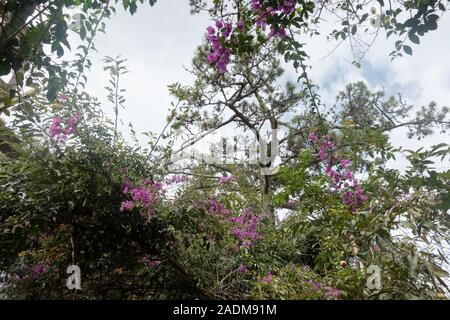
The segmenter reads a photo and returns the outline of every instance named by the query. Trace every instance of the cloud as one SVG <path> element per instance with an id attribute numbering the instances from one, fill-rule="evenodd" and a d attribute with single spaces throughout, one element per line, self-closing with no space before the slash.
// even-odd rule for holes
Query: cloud
<path id="1" fill-rule="evenodd" d="M 89 76 L 87 90 L 103 102 L 105 112 L 112 114 L 112 107 L 107 103 L 104 87 L 108 82 L 108 75 L 103 72 L 101 58 L 105 55 L 113 56 L 120 55 L 128 60 L 127 65 L 131 73 L 124 76 L 122 86 L 126 89 L 127 109 L 121 112 L 121 117 L 124 121 L 123 131 L 127 132 L 127 124 L 131 121 L 138 133 L 146 131 L 159 132 L 165 124 L 168 109 L 172 100 L 166 86 L 174 82 L 191 83 L 193 78 L 182 66 L 189 66 L 195 50 L 201 43 L 205 28 L 210 23 L 206 15 L 190 15 L 188 1 L 164 0 L 153 7 L 142 5 L 134 16 L 121 10 L 108 22 L 106 35 L 99 35 L 96 40 L 97 54 L 92 55 L 94 66 Z M 328 52 L 334 49 L 336 41 L 325 41 L 324 37 L 331 29 L 332 24 L 324 24 L 321 30 L 323 36 L 303 39 L 311 58 L 310 62 L 313 67 L 310 73 L 311 77 L 321 88 L 320 93 L 324 102 L 333 103 L 336 95 L 349 82 L 364 81 L 373 89 L 383 89 L 390 95 L 401 93 L 406 100 L 418 106 L 427 104 L 434 99 L 439 105 L 448 105 L 450 100 L 450 59 L 445 59 L 445 52 L 450 52 L 450 43 L 447 39 L 447 31 L 450 27 L 450 16 L 444 15 L 440 20 L 439 29 L 422 37 L 420 46 L 413 46 L 414 54 L 390 62 L 389 53 L 393 48 L 393 39 L 386 40 L 382 31 L 362 63 L 362 68 L 358 68 L 351 64 L 352 58 L 350 48 L 347 42 L 327 57 Z M 448 140 L 448 135 L 435 135 L 421 141 L 406 139 L 406 130 L 396 130 L 392 135 L 393 145 L 409 148 L 426 146 Z M 290 71 L 285 75 L 285 79 L 296 80 L 296 75 Z M 392 166 L 401 168 L 405 166 L 405 161 L 400 160 Z"/>
<path id="2" fill-rule="evenodd" d="M 438 30 L 427 34 L 422 38 L 420 46 L 413 46 L 413 56 L 406 56 L 390 61 L 389 53 L 393 50 L 395 39 L 386 39 L 381 31 L 376 41 L 362 62 L 362 67 L 358 68 L 351 64 L 352 56 L 349 43 L 341 45 L 338 49 L 328 56 L 328 52 L 332 51 L 337 43 L 336 41 L 326 42 L 323 37 L 319 37 L 306 41 L 306 48 L 311 57 L 310 62 L 312 68 L 310 75 L 314 82 L 320 86 L 320 93 L 324 102 L 332 105 L 338 92 L 343 89 L 348 82 L 363 81 L 373 90 L 384 89 L 387 95 L 396 95 L 400 93 L 407 102 L 414 105 L 418 108 L 435 100 L 441 106 L 450 105 L 450 59 L 446 59 L 446 53 L 450 52 L 450 42 L 446 41 L 450 24 L 450 15 L 445 15 L 440 19 Z M 449 141 L 449 134 L 435 134 L 422 140 L 406 138 L 407 129 L 398 129 L 391 134 L 392 142 L 395 146 L 401 146 L 405 148 L 415 149 Z M 390 166 L 403 170 L 407 162 L 401 157 Z M 321 30 L 323 36 L 331 30 L 330 25 L 325 25 Z M 450 168 L 448 162 L 437 164 L 441 170 Z M 372 39 L 367 36 L 366 41 Z"/>
<path id="3" fill-rule="evenodd" d="M 172 99 L 166 86 L 175 82 L 188 83 L 192 82 L 192 76 L 182 67 L 190 65 L 194 51 L 201 43 L 208 21 L 205 15 L 191 15 L 188 1 L 171 0 L 159 1 L 156 6 L 143 5 L 139 6 L 137 13 L 133 16 L 121 9 L 117 11 L 117 15 L 107 22 L 106 34 L 99 34 L 96 38 L 95 46 L 98 52 L 90 55 L 94 65 L 88 76 L 87 91 L 95 96 L 99 97 L 103 104 L 104 111 L 112 115 L 112 106 L 107 102 L 105 87 L 109 82 L 108 74 L 103 71 L 102 58 L 106 55 L 113 57 L 119 55 L 128 60 L 126 64 L 131 73 L 125 75 L 121 81 L 121 85 L 126 91 L 126 109 L 120 111 L 124 124 L 122 128 L 124 132 L 128 132 L 127 127 L 128 122 L 132 122 L 137 133 L 148 131 L 159 132 L 164 127 L 169 107 Z"/>

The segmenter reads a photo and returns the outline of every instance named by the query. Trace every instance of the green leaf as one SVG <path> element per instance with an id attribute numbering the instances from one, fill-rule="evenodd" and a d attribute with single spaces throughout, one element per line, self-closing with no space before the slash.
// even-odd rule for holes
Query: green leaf
<path id="1" fill-rule="evenodd" d="M 85 27 L 83 26 L 81 26 L 79 34 L 80 34 L 81 41 L 82 39 L 83 41 L 86 37 L 86 32 L 87 32 Z"/>
<path id="2" fill-rule="evenodd" d="M 129 10 L 130 10 L 131 15 L 134 15 L 135 14 L 137 10 L 137 6 L 136 3 L 131 3 L 130 6 Z"/>
<path id="3" fill-rule="evenodd" d="M 411 31 L 408 34 L 409 39 L 413 42 L 413 43 L 418 44 L 420 43 L 420 39 L 416 34 Z"/>
<path id="4" fill-rule="evenodd" d="M 409 55 L 412 55 L 412 48 L 410 46 L 406 45 L 404 45 L 403 48 L 404 52 Z"/>

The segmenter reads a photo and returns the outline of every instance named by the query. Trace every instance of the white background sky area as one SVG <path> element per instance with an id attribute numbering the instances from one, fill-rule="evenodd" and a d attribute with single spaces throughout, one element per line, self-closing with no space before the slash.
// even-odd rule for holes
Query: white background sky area
<path id="1" fill-rule="evenodd" d="M 171 99 L 167 87 L 171 83 L 191 84 L 193 77 L 183 68 L 189 66 L 195 49 L 200 45 L 207 26 L 211 24 L 206 15 L 191 15 L 188 0 L 161 0 L 153 7 L 141 5 L 134 16 L 119 9 L 117 15 L 107 22 L 107 33 L 98 35 L 96 39 L 97 53 L 90 55 L 94 65 L 88 77 L 87 91 L 104 101 L 104 112 L 112 113 L 112 105 L 106 101 L 106 92 L 104 88 L 108 82 L 108 74 L 103 71 L 102 57 L 120 55 L 128 60 L 126 64 L 131 73 L 125 75 L 121 80 L 122 86 L 126 91 L 126 110 L 120 112 L 124 123 L 123 130 L 127 137 L 127 124 L 131 121 L 137 133 L 148 131 L 159 132 L 164 127 Z M 413 56 L 407 56 L 390 61 L 389 53 L 394 49 L 394 39 L 385 40 L 384 32 L 380 32 L 378 39 L 367 55 L 359 69 L 349 63 L 352 59 L 348 44 L 342 46 L 330 56 L 322 60 L 335 45 L 335 41 L 328 42 L 324 39 L 327 32 L 324 26 L 323 36 L 312 38 L 305 38 L 312 68 L 310 76 L 321 88 L 320 92 L 324 102 L 333 103 L 335 95 L 349 83 L 362 80 L 372 89 L 385 89 L 388 94 L 396 94 L 400 92 L 407 102 L 420 107 L 434 100 L 441 106 L 450 104 L 450 43 L 449 39 L 450 15 L 446 14 L 439 20 L 439 29 L 422 37 L 420 46 L 413 46 Z M 392 134 L 393 145 L 414 149 L 442 142 L 450 142 L 448 134 L 436 134 L 421 141 L 406 139 L 406 130 L 399 129 Z M 450 168 L 448 160 L 437 166 L 441 169 Z M 401 160 L 392 164 L 399 169 L 406 164 Z M 288 71 L 285 78 L 296 79 L 296 75 Z"/>

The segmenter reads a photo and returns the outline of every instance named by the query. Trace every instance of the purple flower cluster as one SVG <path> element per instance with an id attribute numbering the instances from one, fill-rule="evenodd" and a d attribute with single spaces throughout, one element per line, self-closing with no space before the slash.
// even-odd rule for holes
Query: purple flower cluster
<path id="1" fill-rule="evenodd" d="M 149 179 L 144 179 L 140 184 L 136 186 L 129 179 L 125 179 L 122 190 L 122 193 L 127 195 L 132 199 L 130 200 L 122 201 L 120 209 L 121 212 L 134 210 L 133 209 L 138 207 L 141 211 L 140 215 L 146 218 L 150 218 L 154 213 L 154 208 L 156 204 L 158 204 L 161 198 L 162 186 L 162 182 L 153 182 Z"/>
<path id="2" fill-rule="evenodd" d="M 245 22 L 242 20 L 237 21 L 234 27 L 231 23 L 221 20 L 217 20 L 214 26 L 207 27 L 207 38 L 212 48 L 211 52 L 207 56 L 208 61 L 216 67 L 219 73 L 226 73 L 230 58 L 234 48 L 239 44 L 239 38 L 233 35 L 241 33 L 245 31 Z M 251 8 L 254 16 L 254 23 L 257 29 L 265 31 L 268 24 L 271 27 L 267 35 L 268 38 L 283 38 L 287 35 L 285 27 L 274 24 L 272 19 L 267 19 L 271 16 L 278 19 L 283 19 L 295 12 L 297 0 L 286 0 L 275 7 L 268 6 L 261 0 L 252 0 Z"/>
<path id="3" fill-rule="evenodd" d="M 285 204 L 285 208 L 289 209 L 293 209 L 298 205 L 298 201 L 294 200 L 288 200 Z"/>
<path id="4" fill-rule="evenodd" d="M 266 276 L 265 276 L 260 280 L 262 284 L 268 284 L 272 282 L 272 276 L 273 276 L 272 272 L 269 271 Z"/>
<path id="5" fill-rule="evenodd" d="M 261 235 L 257 232 L 257 228 L 259 223 L 259 219 L 252 208 L 248 207 L 238 216 L 234 217 L 230 217 L 226 220 L 234 225 L 231 232 L 235 236 L 239 239 L 241 243 L 241 247 L 249 248 L 253 246 L 255 240 L 259 239 Z"/>
<path id="6" fill-rule="evenodd" d="M 158 268 L 161 263 L 159 260 L 157 260 L 147 257 L 149 256 L 144 256 L 142 259 L 143 262 L 152 269 L 155 270 Z"/>
<path id="7" fill-rule="evenodd" d="M 238 269 L 239 274 L 243 274 L 247 273 L 248 269 L 247 271 L 247 268 L 242 264 L 241 263 Z"/>
<path id="8" fill-rule="evenodd" d="M 135 206 L 135 202 L 131 201 L 123 201 L 121 204 L 120 210 L 121 212 L 125 211 L 129 211 L 133 210 Z"/>
<path id="9" fill-rule="evenodd" d="M 211 198 L 209 202 L 209 209 L 210 213 L 218 217 L 223 216 L 229 216 L 231 213 L 231 211 L 225 208 L 223 204 L 219 203 L 215 198 Z"/>
<path id="10" fill-rule="evenodd" d="M 327 135 L 322 139 L 318 138 L 317 134 L 313 132 L 309 136 L 309 140 L 314 146 L 319 144 L 318 159 L 325 164 L 325 173 L 332 179 L 333 186 L 336 191 L 342 192 L 342 201 L 345 206 L 347 206 L 353 213 L 366 202 L 367 198 L 363 193 L 363 189 L 360 187 L 358 179 L 354 175 L 354 174 L 349 168 L 350 164 L 350 160 L 346 159 L 341 159 L 333 150 L 334 144 L 331 140 L 331 136 Z"/>
<path id="11" fill-rule="evenodd" d="M 233 27 L 230 23 L 220 20 L 216 20 L 215 27 L 209 26 L 207 29 L 207 37 L 212 47 L 212 52 L 208 54 L 207 58 L 209 62 L 213 64 L 217 68 L 218 72 L 222 74 L 226 72 L 230 57 L 232 52 L 231 45 L 231 35 L 233 31 Z M 243 30 L 245 24 L 241 21 L 239 21 L 235 29 L 239 32 Z"/>
<path id="12" fill-rule="evenodd" d="M 381 253 L 382 251 L 381 247 L 377 244 L 373 244 L 372 247 L 373 252 L 376 253 Z"/>
<path id="13" fill-rule="evenodd" d="M 311 286 L 313 290 L 319 293 L 324 294 L 328 299 L 332 299 L 334 300 L 338 299 L 341 291 L 335 288 L 325 286 L 318 282 L 316 282 L 311 280 L 307 282 L 311 285 Z"/>
<path id="14" fill-rule="evenodd" d="M 40 261 L 35 265 L 31 267 L 26 267 L 24 271 L 23 270 L 21 274 L 18 273 L 14 275 L 14 279 L 18 281 L 28 280 L 32 280 L 37 278 L 47 271 L 49 269 L 47 264 L 43 261 Z M 53 271 L 58 270 L 55 267 Z"/>
<path id="15" fill-rule="evenodd" d="M 62 93 L 64 94 L 60 94 L 59 97 L 59 101 L 63 103 L 68 101 L 69 98 L 66 94 Z"/>
<path id="16" fill-rule="evenodd" d="M 220 177 L 219 183 L 223 186 L 224 185 L 232 182 L 236 180 L 234 176 L 222 176 L 224 177 Z"/>
<path id="17" fill-rule="evenodd" d="M 281 4 L 276 7 L 264 6 L 263 0 L 252 0 L 252 8 L 253 12 L 256 16 L 256 27 L 265 30 L 268 23 L 268 17 L 270 16 L 279 18 L 283 18 L 295 12 L 296 8 L 296 0 L 286 0 Z M 282 38 L 286 36 L 286 32 L 285 28 L 276 26 L 271 26 L 268 36 L 270 38 L 275 37 Z"/>
<path id="18" fill-rule="evenodd" d="M 64 125 L 62 117 L 57 117 L 53 118 L 53 120 L 49 130 L 49 134 L 51 138 L 55 138 L 61 143 L 65 143 L 68 138 L 71 134 L 75 133 L 79 120 L 80 116 L 79 114 L 75 114 L 68 119 Z"/>
<path id="19" fill-rule="evenodd" d="M 253 210 L 253 208 L 249 207 L 244 210 L 237 216 L 231 216 L 231 212 L 228 208 L 227 210 L 224 205 L 218 202 L 216 198 L 213 198 L 208 201 L 209 208 L 209 212 L 213 215 L 220 220 L 221 219 L 231 225 L 231 233 L 238 239 L 240 243 L 240 247 L 250 248 L 254 245 L 254 241 L 260 238 L 260 234 L 256 231 L 259 224 L 260 220 L 259 218 Z"/>
<path id="20" fill-rule="evenodd" d="M 44 261 L 40 261 L 38 264 L 30 268 L 30 274 L 32 278 L 36 278 L 37 277 L 43 273 L 47 270 L 47 267 Z"/>

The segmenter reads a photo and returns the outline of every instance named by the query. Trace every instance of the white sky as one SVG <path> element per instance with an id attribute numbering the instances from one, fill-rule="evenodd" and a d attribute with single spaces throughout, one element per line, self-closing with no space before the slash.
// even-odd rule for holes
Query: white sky
<path id="1" fill-rule="evenodd" d="M 112 113 L 112 105 L 108 104 L 104 87 L 108 82 L 108 74 L 103 71 L 102 57 L 119 55 L 129 60 L 126 64 L 131 73 L 125 75 L 121 81 L 122 87 L 126 89 L 126 110 L 121 111 L 121 117 L 124 121 L 123 131 L 127 137 L 127 124 L 131 121 L 137 133 L 148 131 L 158 132 L 164 127 L 168 109 L 171 101 L 167 86 L 176 82 L 187 84 L 192 83 L 192 77 L 183 67 L 189 66 L 195 49 L 200 44 L 206 28 L 211 23 L 206 15 L 191 15 L 187 0 L 161 0 L 153 7 L 141 5 L 134 17 L 120 9 L 116 16 L 107 22 L 107 33 L 98 35 L 96 39 L 98 53 L 90 55 L 95 65 L 88 76 L 89 82 L 87 88 L 90 93 L 104 101 L 104 111 Z M 320 92 L 324 101 L 332 103 L 338 91 L 343 89 L 347 83 L 363 80 L 373 89 L 385 89 L 390 95 L 400 92 L 407 101 L 420 107 L 434 100 L 439 106 L 450 105 L 450 59 L 447 58 L 450 52 L 450 42 L 447 34 L 450 29 L 450 15 L 441 17 L 438 30 L 426 35 L 419 46 L 413 46 L 413 55 L 390 61 L 389 53 L 393 48 L 395 39 L 386 40 L 383 31 L 363 62 L 363 67 L 359 69 L 346 62 L 352 60 L 348 44 L 342 46 L 332 55 L 322 60 L 337 42 L 325 42 L 326 25 L 322 36 L 307 40 L 307 47 L 313 68 L 310 74 L 314 81 L 322 87 Z M 450 142 L 449 135 L 438 134 L 420 141 L 406 139 L 406 130 L 399 129 L 391 135 L 394 145 L 412 149 L 442 142 Z M 392 165 L 400 169 L 405 165 L 405 161 L 398 161 Z M 448 160 L 445 164 L 439 164 L 438 169 L 444 169 L 450 167 Z M 286 77 L 296 79 L 294 74 L 288 73 Z"/>

